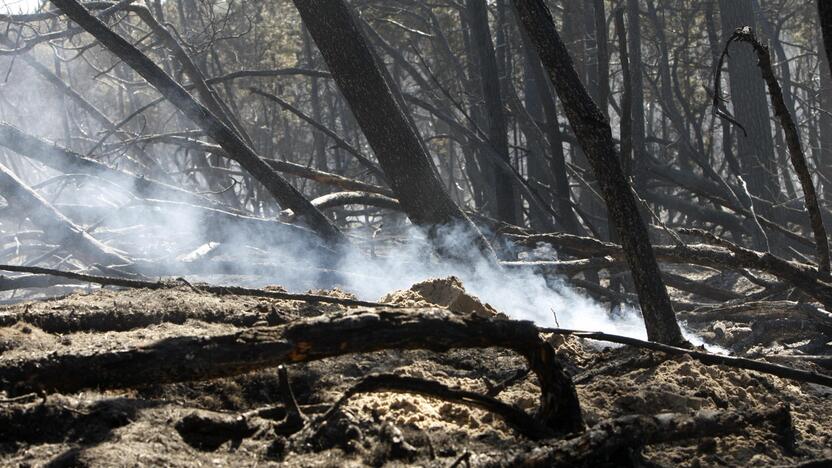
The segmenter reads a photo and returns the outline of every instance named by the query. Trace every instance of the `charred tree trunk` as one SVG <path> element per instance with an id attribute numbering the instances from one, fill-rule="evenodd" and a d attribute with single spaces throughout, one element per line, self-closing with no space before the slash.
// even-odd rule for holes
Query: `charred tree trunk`
<path id="1" fill-rule="evenodd" d="M 471 30 L 471 39 L 480 76 L 481 94 L 483 99 L 488 140 L 500 156 L 506 163 L 510 164 L 508 145 L 507 125 L 500 85 L 500 76 L 490 29 L 488 21 L 487 6 L 485 0 L 466 0 L 466 12 Z M 512 224 L 518 224 L 518 218 L 515 209 L 515 194 L 510 176 L 498 168 L 491 162 L 487 162 L 492 168 L 497 206 L 497 215 L 500 220 Z"/>
<path id="2" fill-rule="evenodd" d="M 757 41 L 752 31 L 743 31 L 734 34 L 738 41 L 750 43 L 756 54 L 763 77 L 768 89 L 775 115 L 779 120 L 784 131 L 790 159 L 800 182 L 803 192 L 805 205 L 808 212 L 816 244 L 817 260 L 819 272 L 825 275 L 829 275 L 830 269 L 830 256 L 827 233 L 823 221 L 820 207 L 815 188 L 800 141 L 798 130 L 784 97 L 780 86 L 775 76 L 769 51 Z"/>
<path id="3" fill-rule="evenodd" d="M 580 81 L 567 51 L 558 34 L 549 10 L 541 0 L 514 0 L 515 7 L 560 97 L 571 125 L 593 168 L 602 190 L 610 215 L 614 219 L 637 290 L 649 339 L 665 343 L 678 344 L 684 342 L 677 322 L 651 246 L 646 227 L 641 217 L 632 190 L 622 172 L 615 149 L 609 123 L 590 97 Z"/>
<path id="4" fill-rule="evenodd" d="M 527 71 L 531 74 L 545 119 L 543 127 L 551 152 L 548 159 L 554 186 L 553 191 L 556 199 L 557 213 L 561 216 L 557 221 L 566 232 L 575 233 L 580 232 L 580 225 L 572 206 L 571 193 L 566 167 L 566 160 L 563 145 L 563 140 L 558 119 L 557 102 L 552 90 L 551 84 L 545 75 L 541 62 L 521 24 L 520 28 L 521 38 L 526 51 Z"/>
<path id="5" fill-rule="evenodd" d="M 169 76 L 156 64 L 129 42 L 114 32 L 105 24 L 90 14 L 88 10 L 75 0 L 51 0 L 54 5 L 63 11 L 66 15 L 94 37 L 104 46 L 131 67 L 196 124 L 218 143 L 250 173 L 269 190 L 270 194 L 285 208 L 289 208 L 299 215 L 323 238 L 331 242 L 346 242 L 342 233 L 299 192 L 273 170 L 243 141 L 239 135 L 203 105 L 199 104 L 190 94 Z"/>
<path id="6" fill-rule="evenodd" d="M 341 0 L 314 1 L 310 0 L 293 0 L 296 7 L 354 114 L 387 176 L 402 207 L 414 224 L 428 228 L 431 234 L 436 234 L 439 228 L 456 224 L 463 228 L 487 257 L 494 255 L 490 245 L 459 207 L 449 197 L 436 173 L 427 150 L 407 114 L 398 90 L 389 83 L 381 64 L 371 49 L 349 7 Z M 440 248 L 440 253 L 449 256 L 461 255 Z"/>
<path id="7" fill-rule="evenodd" d="M 628 30 L 627 34 L 630 70 L 631 122 L 631 133 L 630 137 L 632 152 L 632 172 L 637 190 L 643 184 L 646 165 L 645 122 L 644 92 L 643 88 L 640 15 L 639 0 L 627 0 L 627 22 Z"/>
<path id="8" fill-rule="evenodd" d="M 737 132 L 739 160 L 744 177 L 752 194 L 773 202 L 778 201 L 780 192 L 776 176 L 778 172 L 775 156 L 765 88 L 755 68 L 753 51 L 746 49 L 736 51 L 728 58 L 728 70 L 730 78 L 731 101 L 736 118 L 742 122 L 747 133 Z M 723 39 L 727 40 L 734 33 L 735 29 L 747 26 L 754 28 L 755 20 L 751 0 L 719 0 Z M 764 216 L 771 219 L 774 213 L 764 205 L 757 210 Z M 763 248 L 757 241 L 757 248 Z"/>
<path id="9" fill-rule="evenodd" d="M 824 47 L 827 60 L 827 64 L 829 68 L 828 72 L 832 73 L 832 2 L 825 0 L 817 0 L 819 17 L 823 40 Z"/>

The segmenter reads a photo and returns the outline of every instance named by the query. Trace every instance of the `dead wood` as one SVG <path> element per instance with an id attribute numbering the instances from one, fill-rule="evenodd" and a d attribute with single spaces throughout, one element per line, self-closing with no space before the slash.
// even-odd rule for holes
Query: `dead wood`
<path id="1" fill-rule="evenodd" d="M 12 277 L 0 276 L 0 291 L 10 291 L 19 289 L 44 288 L 67 284 L 83 284 L 81 281 L 57 277 L 50 275 L 23 275 L 25 276 Z M 0 319 L 1 324 L 3 319 Z"/>
<path id="2" fill-rule="evenodd" d="M 311 125 L 317 130 L 333 140 L 337 146 L 343 149 L 349 153 L 380 180 L 386 183 L 386 176 L 381 168 L 348 142 L 339 136 L 334 132 L 305 114 L 301 111 L 276 95 L 253 88 L 249 88 L 250 92 L 274 102 Z"/>
<path id="3" fill-rule="evenodd" d="M 815 321 L 826 326 L 832 325 L 832 314 L 807 303 L 782 300 L 780 301 L 752 301 L 729 305 L 721 305 L 713 307 L 705 307 L 678 314 L 679 318 L 691 322 L 711 322 L 715 320 L 726 320 L 740 322 L 752 322 L 758 320 L 766 320 L 786 318 L 796 319 L 801 318 L 806 320 Z"/>
<path id="4" fill-rule="evenodd" d="M 690 415 L 675 413 L 665 413 L 652 416 L 633 415 L 603 421 L 579 436 L 542 447 L 537 447 L 529 453 L 524 453 L 509 459 L 499 459 L 492 462 L 493 466 L 510 466 L 539 467 L 562 466 L 579 467 L 618 466 L 626 449 L 637 449 L 647 445 L 746 432 L 752 426 L 768 425 L 783 438 L 784 445 L 789 446 L 793 437 L 790 411 L 787 406 L 782 405 L 772 409 L 743 411 L 745 412 L 703 410 Z"/>
<path id="5" fill-rule="evenodd" d="M 48 167 L 64 173 L 85 174 L 99 177 L 112 182 L 125 189 L 147 198 L 157 198 L 161 197 L 172 200 L 185 201 L 196 205 L 218 207 L 219 204 L 207 198 L 177 187 L 160 182 L 122 170 L 116 169 L 60 146 L 53 142 L 28 134 L 9 124 L 0 121 L 0 144 L 21 155 L 44 164 Z"/>
<path id="6" fill-rule="evenodd" d="M 589 161 L 600 187 L 611 219 L 614 223 L 623 246 L 624 256 L 630 268 L 640 303 L 648 336 L 654 340 L 672 344 L 682 344 L 684 340 L 674 315 L 672 305 L 661 277 L 656 258 L 650 243 L 647 228 L 641 215 L 630 184 L 622 171 L 612 137 L 609 121 L 594 102 L 580 80 L 568 51 L 555 26 L 551 13 L 542 0 L 515 0 L 513 3 L 518 17 L 536 50 L 563 105 L 565 113 L 576 136 Z"/>
<path id="7" fill-rule="evenodd" d="M 539 440 L 550 434 L 549 430 L 539 422 L 518 408 L 507 404 L 491 396 L 483 395 L 473 392 L 449 387 L 440 383 L 416 377 L 387 374 L 377 374 L 366 377 L 346 391 L 339 399 L 315 424 L 320 424 L 324 422 L 343 406 L 351 397 L 361 393 L 378 392 L 398 392 L 411 393 L 469 406 L 473 406 L 495 414 L 501 418 L 510 426 L 521 434 L 533 440 Z"/>
<path id="8" fill-rule="evenodd" d="M 541 387 L 541 399 L 537 417 L 539 422 L 558 435 L 582 430 L 582 417 L 574 387 L 562 368 L 551 346 L 540 338 L 537 328 L 530 322 L 486 319 L 474 316 L 463 316 L 441 309 L 379 309 L 372 311 L 317 317 L 276 327 L 259 327 L 214 337 L 181 337 L 163 340 L 149 346 L 108 352 L 54 355 L 46 357 L 12 360 L 0 364 L 0 389 L 14 395 L 37 390 L 52 392 L 72 392 L 86 388 L 125 388 L 146 385 L 225 377 L 289 363 L 306 362 L 353 353 L 361 353 L 392 349 L 421 349 L 442 352 L 457 348 L 505 347 L 525 356 Z"/>
<path id="9" fill-rule="evenodd" d="M 758 65 L 761 70 L 768 89 L 774 113 L 779 120 L 784 131 L 790 159 L 803 189 L 804 203 L 809 216 L 815 240 L 819 270 L 823 274 L 828 276 L 830 269 L 830 256 L 827 233 L 823 221 L 820 207 L 811 173 L 808 167 L 794 119 L 784 100 L 782 90 L 774 73 L 768 48 L 758 42 L 751 28 L 747 26 L 743 28 L 738 28 L 727 42 L 723 54 L 726 55 L 731 42 L 745 42 L 751 45 L 758 59 Z M 715 80 L 715 95 L 719 96 L 719 82 Z"/>
<path id="10" fill-rule="evenodd" d="M 426 228 L 432 236 L 443 226 L 454 225 L 465 233 L 481 255 L 491 262 L 496 260 L 494 252 L 488 241 L 447 193 L 425 144 L 412 117 L 409 113 L 398 85 L 390 78 L 389 73 L 377 54 L 370 46 L 351 7 L 341 0 L 331 0 L 324 3 L 306 0 L 293 0 L 294 4 L 327 65 L 389 181 L 399 203 L 414 224 Z M 434 243 L 440 256 L 454 258 L 467 263 L 473 260 L 468 252 L 460 252 Z"/>
<path id="11" fill-rule="evenodd" d="M 329 209 L 349 205 L 363 205 L 397 211 L 402 211 L 402 207 L 396 199 L 381 194 L 355 191 L 348 191 L 346 192 L 336 192 L 323 195 L 312 200 L 312 204 L 321 211 Z M 290 211 L 284 211 L 282 214 L 286 219 L 291 220 L 295 215 Z"/>
<path id="12" fill-rule="evenodd" d="M 722 270 L 732 270 L 751 269 L 763 271 L 799 289 L 828 307 L 832 307 L 832 285 L 818 278 L 818 269 L 813 265 L 786 260 L 767 252 L 760 252 L 736 246 L 732 251 L 724 247 L 701 244 L 687 244 L 685 245 L 658 245 L 653 248 L 657 259 L 663 262 L 691 264 L 716 268 Z M 519 245 L 534 246 L 542 242 L 558 247 L 564 247 L 588 256 L 607 255 L 616 259 L 623 259 L 623 253 L 620 246 L 590 238 L 559 233 L 523 236 L 509 235 Z M 545 268 L 545 262 L 536 262 L 538 267 Z"/>
<path id="13" fill-rule="evenodd" d="M 242 140 L 240 136 L 207 108 L 198 102 L 156 64 L 129 42 L 114 32 L 99 19 L 91 15 L 89 11 L 75 0 L 51 0 L 54 5 L 60 9 L 72 20 L 98 40 L 105 47 L 131 67 L 213 139 L 219 144 L 257 180 L 266 187 L 271 195 L 285 208 L 290 208 L 303 218 L 323 239 L 333 242 L 345 242 L 343 234 L 299 192 L 273 170 Z"/>
<path id="14" fill-rule="evenodd" d="M 832 376 L 813 372 L 804 371 L 788 367 L 750 359 L 716 354 L 641 340 L 634 338 L 600 332 L 590 332 L 552 328 L 541 328 L 540 331 L 561 335 L 572 335 L 580 338 L 611 342 L 657 351 L 671 355 L 686 355 L 707 365 L 721 365 L 736 368 L 756 371 L 773 375 L 783 378 L 822 385 L 832 388 Z"/>
<path id="15" fill-rule="evenodd" d="M 231 295 L 302 301 L 316 303 L 330 303 L 348 306 L 375 307 L 396 307 L 393 305 L 352 299 L 310 294 L 298 294 L 240 287 L 236 286 L 216 286 L 199 284 L 198 291 L 219 295 Z M 51 275 L 91 283 L 131 288 L 160 289 L 166 289 L 182 284 L 180 280 L 169 282 L 162 281 L 152 282 L 133 279 L 99 276 L 39 267 L 8 265 L 0 265 L 0 270 L 7 271 Z"/>
<path id="16" fill-rule="evenodd" d="M 265 158 L 262 159 L 276 171 L 297 176 L 323 184 L 338 187 L 344 190 L 353 191 L 360 191 L 381 194 L 390 197 L 394 196 L 392 191 L 388 188 L 371 184 L 332 173 L 316 169 L 292 162 L 273 159 Z M 227 157 L 224 149 L 218 145 L 191 138 L 179 136 L 168 136 L 159 138 L 163 142 Z"/>
<path id="17" fill-rule="evenodd" d="M 289 381 L 288 372 L 285 365 L 278 366 L 279 389 L 278 389 L 286 411 L 286 415 L 282 423 L 276 429 L 279 434 L 292 434 L 303 428 L 308 419 L 299 407 Z"/>
<path id="18" fill-rule="evenodd" d="M 137 304 L 115 310 L 109 309 L 76 310 L 72 309 L 50 309 L 28 308 L 23 311 L 0 311 L 0 327 L 11 326 L 19 322 L 28 323 L 48 333 L 61 334 L 88 332 L 125 331 L 162 323 L 183 324 L 189 320 L 197 320 L 209 323 L 223 323 L 241 327 L 250 327 L 258 325 L 266 325 L 273 326 L 287 323 L 297 317 L 273 307 L 266 307 L 249 310 L 240 310 L 230 313 L 226 310 L 187 310 L 189 309 L 152 310 Z M 36 278 L 50 279 L 55 282 L 47 286 L 62 285 L 73 281 L 53 276 L 32 275 Z M 169 283 L 167 287 L 176 287 L 176 283 Z"/>
<path id="19" fill-rule="evenodd" d="M 6 200 L 8 204 L 28 218 L 34 224 L 43 230 L 51 241 L 62 246 L 79 257 L 91 263 L 102 263 L 108 265 L 125 265 L 131 263 L 129 259 L 99 241 L 58 211 L 47 201 L 36 192 L 27 186 L 4 166 L 0 164 L 0 193 Z"/>

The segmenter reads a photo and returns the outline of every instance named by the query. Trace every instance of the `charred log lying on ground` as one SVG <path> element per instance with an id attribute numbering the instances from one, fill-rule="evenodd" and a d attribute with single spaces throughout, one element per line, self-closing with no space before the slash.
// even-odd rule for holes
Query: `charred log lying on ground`
<path id="1" fill-rule="evenodd" d="M 521 354 L 537 377 L 541 388 L 541 398 L 537 419 L 550 430 L 560 434 L 581 430 L 582 424 L 581 412 L 573 384 L 565 374 L 551 345 L 540 338 L 538 330 L 532 323 L 459 316 L 446 310 L 382 309 L 299 321 L 273 328 L 258 327 L 224 336 L 208 337 L 183 337 L 160 341 L 150 347 L 85 355 L 51 356 L 43 359 L 10 361 L 0 365 L 0 381 L 4 390 L 14 395 L 34 391 L 71 392 L 87 388 L 124 388 L 150 384 L 217 378 L 290 363 L 304 362 L 352 353 L 377 351 L 387 349 L 424 349 L 440 352 L 456 348 L 504 347 Z"/>

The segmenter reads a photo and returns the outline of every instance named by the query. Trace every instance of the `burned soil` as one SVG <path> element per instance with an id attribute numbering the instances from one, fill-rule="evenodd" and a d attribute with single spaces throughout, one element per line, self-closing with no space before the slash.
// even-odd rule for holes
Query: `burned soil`
<path id="1" fill-rule="evenodd" d="M 451 387 L 493 396 L 530 414 L 539 406 L 540 388 L 522 356 L 501 348 L 455 350 L 445 353 L 393 350 L 343 356 L 287 366 L 290 387 L 300 411 L 300 420 L 285 403 L 278 370 L 269 369 L 229 378 L 102 391 L 90 390 L 69 394 L 31 394 L 0 400 L 0 464 L 7 466 L 253 466 L 284 464 L 294 466 L 502 465 L 514 455 L 533 451 L 541 442 L 527 439 L 494 413 L 473 407 L 409 393 L 393 392 L 356 393 L 334 411 L 330 409 L 351 387 L 369 375 L 383 373 L 427 379 Z M 550 337 L 550 341 L 574 381 L 587 427 L 619 416 L 693 412 L 702 410 L 752 412 L 781 407 L 788 409 L 789 425 L 751 425 L 733 434 L 638 447 L 619 452 L 610 465 L 663 466 L 774 466 L 832 457 L 832 427 L 827 420 L 832 411 L 832 390 L 821 386 L 723 366 L 707 366 L 695 360 L 566 337 Z M 0 365 L 18 359 L 83 353 L 94 354 L 144 346 L 165 338 L 181 336 L 217 336 L 248 328 L 283 324 L 304 318 L 347 312 L 342 305 L 206 294 L 195 287 L 181 286 L 163 290 L 96 290 L 55 299 L 5 306 L 0 312 Z M 467 293 L 456 279 L 423 282 L 407 291 L 392 292 L 382 301 L 417 307 L 447 307 L 457 314 L 481 314 L 500 321 L 506 318 Z M 338 290 L 316 292 L 345 298 L 349 296 Z M 818 370 L 814 363 L 792 364 Z M 722 345 L 731 345 L 723 333 Z"/>

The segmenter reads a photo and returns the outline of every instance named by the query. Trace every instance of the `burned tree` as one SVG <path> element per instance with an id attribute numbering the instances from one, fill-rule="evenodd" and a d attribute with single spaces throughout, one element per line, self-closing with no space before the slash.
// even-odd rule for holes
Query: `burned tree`
<path id="1" fill-rule="evenodd" d="M 386 70 L 370 47 L 355 18 L 352 10 L 341 0 L 328 0 L 324 2 L 296 0 L 295 5 L 342 92 L 381 164 L 402 207 L 414 224 L 425 227 L 434 233 L 443 226 L 459 225 L 470 235 L 480 250 L 490 257 L 492 249 L 473 224 L 448 195 L 437 176 L 431 159 L 407 111 L 399 91 L 388 79 Z M 455 255 L 455 252 L 445 251 L 445 255 Z"/>
<path id="2" fill-rule="evenodd" d="M 291 208 L 325 239 L 334 242 L 344 241 L 342 235 L 335 226 L 293 187 L 289 184 L 255 153 L 234 130 L 208 109 L 197 101 L 157 65 L 134 46 L 107 27 L 102 21 L 91 15 L 87 9 L 75 0 L 58 0 L 51 2 L 81 27 L 98 39 L 101 43 L 141 75 L 158 91 L 175 105 L 196 124 L 202 128 L 236 160 L 248 170 L 250 174 L 263 184 L 278 201 L 287 208 Z"/>
<path id="3" fill-rule="evenodd" d="M 613 142 L 609 123 L 587 93 L 575 71 L 568 53 L 559 36 L 548 8 L 540 0 L 515 0 L 514 5 L 557 91 L 574 132 L 591 163 L 606 201 L 610 216 L 614 219 L 637 290 L 649 339 L 674 344 L 683 343 L 683 339 L 653 253 L 646 227 L 642 219 L 630 186 L 623 174 Z"/>

